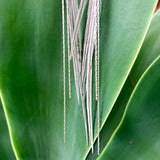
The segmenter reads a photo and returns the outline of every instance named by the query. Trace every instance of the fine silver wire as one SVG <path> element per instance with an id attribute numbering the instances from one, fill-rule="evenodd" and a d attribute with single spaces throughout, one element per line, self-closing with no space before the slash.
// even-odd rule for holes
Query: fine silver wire
<path id="1" fill-rule="evenodd" d="M 99 96 L 100 92 L 99 88 L 100 82 L 99 84 L 100 73 L 99 69 L 100 71 L 100 58 L 99 54 L 100 50 L 99 51 L 100 47 L 100 23 L 99 25 L 100 21 L 100 0 L 97 0 L 97 42 L 98 40 L 97 45 L 98 50 L 97 55 L 98 61 L 97 66 L 98 64 L 97 69 L 97 75 L 98 73 L 97 78 L 98 76 L 97 83 L 97 88 L 98 86 L 97 91 L 97 110 L 98 118 L 97 116 L 98 120 L 98 140 L 97 153 L 99 156 L 100 152 L 100 107 Z"/>
<path id="2" fill-rule="evenodd" d="M 63 87 L 64 101 L 64 144 L 66 140 L 66 101 L 65 86 L 65 82 L 66 84 L 65 79 L 65 29 L 64 14 L 64 0 L 62 0 L 62 28 L 63 32 L 62 30 L 63 34 Z"/>
<path id="3" fill-rule="evenodd" d="M 75 40 L 76 41 L 79 29 L 81 20 L 82 18 L 83 13 L 87 3 L 87 0 L 81 0 L 79 8 L 77 15 L 76 21 L 75 22 L 73 36 L 71 40 L 71 45 L 75 44 Z M 73 54 L 72 49 L 73 49 L 71 46 L 71 56 L 73 56 Z"/>
<path id="4" fill-rule="evenodd" d="M 80 70 L 81 73 L 81 33 L 79 28 L 77 37 L 76 41 L 76 45 L 78 56 L 78 62 Z M 76 0 L 72 0 L 72 5 L 73 13 L 74 23 L 75 25 L 77 15 L 78 13 L 78 1 Z"/>
<path id="5" fill-rule="evenodd" d="M 92 114 L 92 62 L 94 45 L 96 38 L 95 39 L 96 34 L 95 19 L 95 1 L 93 1 L 93 5 L 91 11 L 91 16 L 92 14 L 90 25 L 89 35 L 88 50 L 87 67 L 87 77 L 86 84 L 87 100 L 87 108 L 89 113 L 88 114 L 88 121 L 89 127 L 90 137 L 92 152 L 92 154 L 94 149 L 93 146 L 93 131 Z"/>
<path id="6" fill-rule="evenodd" d="M 69 86 L 68 84 L 69 88 L 69 99 L 71 99 L 71 82 L 70 67 L 70 58 L 69 60 L 70 54 L 70 42 L 69 39 L 70 39 L 69 35 L 70 37 L 69 32 L 69 8 L 70 4 L 69 6 L 69 0 L 66 0 L 67 15 L 67 36 L 68 50 L 68 80 Z"/>
<path id="7" fill-rule="evenodd" d="M 79 84 L 78 80 L 78 76 L 75 65 L 75 59 L 73 59 L 73 65 L 74 75 L 76 90 L 78 103 L 79 105 L 79 88 L 78 84 Z M 72 14 L 73 12 L 73 7 L 70 8 L 69 21 L 70 35 L 71 38 L 73 35 L 74 29 L 73 31 L 73 26 L 74 22 Z M 77 50 L 74 48 L 72 49 L 72 47 L 75 47 L 75 45 L 71 44 L 71 50 L 73 50 L 72 53 L 74 50 L 74 52 Z M 71 4 L 73 3 L 72 1 Z M 77 53 L 73 53 L 75 54 Z"/>
<path id="8" fill-rule="evenodd" d="M 83 55 L 82 68 L 82 79 L 84 82 L 85 76 L 86 62 L 88 51 L 88 43 L 89 45 L 88 41 L 89 43 L 90 33 L 89 35 L 90 31 L 91 23 L 92 9 L 92 2 L 93 4 L 92 0 L 90 0 L 89 3 L 88 11 L 87 16 L 87 22 L 85 32 L 85 38 L 83 51 Z"/>

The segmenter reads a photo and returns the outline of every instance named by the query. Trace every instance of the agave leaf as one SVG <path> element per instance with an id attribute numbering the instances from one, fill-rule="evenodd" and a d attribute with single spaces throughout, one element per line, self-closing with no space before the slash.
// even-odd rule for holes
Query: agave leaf
<path id="1" fill-rule="evenodd" d="M 160 69 L 160 55 L 153 63 L 145 72 L 137 84 L 132 94 L 130 99 L 125 113 L 121 122 L 119 126 L 111 138 L 108 144 L 99 159 L 109 159 L 116 160 L 118 155 L 118 159 L 121 160 L 135 159 L 148 160 L 152 159 L 154 160 L 158 160 L 160 156 L 159 148 L 160 144 L 160 133 L 159 135 L 160 130 L 159 125 L 160 121 L 159 116 L 160 118 L 160 83 L 159 85 L 160 77 L 159 73 Z"/>
<path id="2" fill-rule="evenodd" d="M 1 101 L 0 104 L 0 159 L 3 160 L 16 160 L 11 144 L 8 130 L 6 121 L 2 106 Z"/>
<path id="3" fill-rule="evenodd" d="M 63 87 L 62 54 L 61 13 L 61 2 L 54 0 L 41 1 L 37 0 L 34 1 L 30 0 L 23 2 L 16 0 L 9 1 L 1 0 L 0 15 L 3 19 L 0 23 L 0 41 L 1 45 L 0 64 L 0 91 L 3 101 L 3 105 L 10 128 L 11 139 L 18 158 L 22 160 L 29 159 L 45 159 L 49 160 L 56 159 L 82 159 L 91 147 L 86 145 L 83 117 L 81 104 L 78 105 L 74 83 L 72 87 L 72 100 L 67 100 L 66 121 L 66 144 L 63 143 Z M 142 43 L 149 25 L 157 0 L 122 0 L 124 1 L 116 0 L 103 0 L 101 14 L 101 52 L 100 59 L 101 63 L 100 84 L 101 91 L 100 96 L 101 116 L 101 128 L 105 122 L 134 62 Z M 93 104 L 94 137 L 96 137 L 97 124 L 96 115 L 96 108 Z"/>
<path id="4" fill-rule="evenodd" d="M 109 139 L 120 122 L 124 112 L 125 108 L 133 90 L 138 81 L 141 76 L 149 66 L 160 54 L 160 44 L 159 46 L 160 38 L 160 30 L 159 32 L 160 24 L 160 11 L 159 11 L 153 16 L 152 21 L 150 27 L 145 38 L 144 42 L 140 51 L 133 67 L 130 73 L 130 75 L 127 79 L 117 100 L 108 118 L 108 119 L 103 127 L 100 136 L 101 134 L 101 152 L 105 146 L 109 140 Z M 93 159 L 97 158 L 97 153 L 93 154 L 90 152 L 87 158 L 88 159 Z M 97 140 L 95 144 L 95 148 L 97 145 Z"/>

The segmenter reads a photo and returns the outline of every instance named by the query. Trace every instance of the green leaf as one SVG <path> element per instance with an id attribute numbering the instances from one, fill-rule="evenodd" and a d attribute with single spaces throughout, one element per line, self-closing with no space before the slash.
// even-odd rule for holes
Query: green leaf
<path id="1" fill-rule="evenodd" d="M 149 29 L 143 44 L 139 54 L 135 63 L 132 70 L 131 71 L 131 75 L 133 83 L 137 83 L 137 82 L 141 76 L 148 67 L 160 54 L 160 47 L 159 43 L 160 39 L 160 30 L 159 32 L 160 24 L 160 11 L 157 11 L 155 15 L 153 17 L 150 28 Z"/>
<path id="2" fill-rule="evenodd" d="M 99 159 L 106 159 L 117 160 L 117 156 L 119 160 L 137 159 L 146 160 L 154 159 L 152 160 L 158 160 L 160 156 L 159 150 L 160 144 L 160 134 L 159 136 L 160 129 L 159 125 L 160 121 L 159 116 L 160 118 L 160 83 L 159 85 L 160 77 L 159 73 L 160 69 L 160 55 L 149 68 L 148 68 L 139 81 L 130 99 L 124 116 L 122 121 L 117 130 L 112 137 L 109 143 L 102 154 Z"/>
<path id="3" fill-rule="evenodd" d="M 4 107 L 7 119 L 9 123 L 11 137 L 17 157 L 21 160 L 40 159 L 45 160 L 60 159 L 82 159 L 86 154 L 91 146 L 86 146 L 84 124 L 81 104 L 78 105 L 74 83 L 72 87 L 72 100 L 67 100 L 66 120 L 67 124 L 66 133 L 66 144 L 63 143 L 63 82 L 62 59 L 61 9 L 61 2 L 54 0 L 38 1 L 40 0 L 30 0 L 23 2 L 16 0 L 9 1 L 1 0 L 0 11 L 1 22 L 0 23 L 0 42 L 1 46 L 0 63 L 0 92 L 4 103 Z M 101 119 L 101 128 L 105 122 L 134 62 L 142 43 L 150 22 L 157 0 L 122 0 L 102 0 L 101 29 L 101 52 L 100 59 L 101 63 L 100 84 L 101 91 L 100 95 Z M 96 115 L 96 107 L 94 104 L 93 109 L 94 137 L 96 137 L 97 124 Z M 72 82 L 74 81 L 72 76 Z"/>
<path id="4" fill-rule="evenodd" d="M 6 121 L 2 106 L 1 101 L 0 104 L 0 159 L 3 160 L 16 160 L 11 144 L 8 130 Z"/>
<path id="5" fill-rule="evenodd" d="M 160 44 L 159 46 L 160 38 L 160 29 L 159 31 L 160 25 L 160 11 L 153 16 L 152 21 L 146 36 L 144 42 L 133 67 L 131 71 L 130 75 L 127 79 L 117 100 L 106 122 L 103 127 L 100 135 L 101 143 L 101 151 L 102 151 L 109 140 L 109 139 L 120 122 L 124 112 L 127 103 L 130 97 L 135 85 L 136 85 L 138 81 L 141 76 L 149 66 L 160 54 Z M 87 158 L 90 159 L 94 159 L 98 158 L 96 153 L 92 154 L 91 150 Z M 95 148 L 97 145 L 97 140 L 95 143 Z"/>

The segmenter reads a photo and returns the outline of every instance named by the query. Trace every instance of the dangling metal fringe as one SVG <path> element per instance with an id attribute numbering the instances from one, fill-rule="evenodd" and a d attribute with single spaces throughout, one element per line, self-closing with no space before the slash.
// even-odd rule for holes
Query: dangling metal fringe
<path id="1" fill-rule="evenodd" d="M 100 48 L 99 41 L 99 30 L 100 8 L 100 0 L 81 0 L 80 5 L 78 5 L 78 0 L 66 0 L 67 24 L 67 34 L 68 56 L 68 72 L 69 94 L 69 98 L 71 98 L 71 78 L 70 63 L 73 59 L 73 65 L 75 81 L 78 102 L 78 104 L 81 98 L 84 121 L 85 130 L 86 134 L 86 141 L 88 145 L 88 135 L 90 140 L 92 151 L 93 152 L 93 132 L 92 111 L 92 72 L 93 56 L 95 52 L 95 82 L 96 88 L 95 93 L 96 91 L 97 111 L 97 118 L 98 124 L 97 129 L 98 133 L 98 156 L 100 151 L 100 119 L 99 96 L 99 46 Z M 63 65 L 64 87 L 64 143 L 65 141 L 65 134 L 66 136 L 65 125 L 66 104 L 65 85 L 65 32 L 64 27 L 65 29 L 64 20 L 64 0 L 62 0 L 62 14 L 63 36 Z M 82 52 L 82 47 L 80 26 L 84 11 L 87 5 L 87 2 L 89 2 L 88 9 L 86 25 L 84 38 L 83 55 Z M 87 110 L 87 115 L 85 114 Z M 85 104 L 86 101 L 86 106 Z"/>

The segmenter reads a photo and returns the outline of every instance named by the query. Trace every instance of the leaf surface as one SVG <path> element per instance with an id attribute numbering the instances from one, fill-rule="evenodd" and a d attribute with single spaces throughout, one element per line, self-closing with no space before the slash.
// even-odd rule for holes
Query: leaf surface
<path id="1" fill-rule="evenodd" d="M 62 52 L 61 5 L 61 1 L 51 0 L 42 1 L 36 0 L 34 1 L 30 0 L 23 2 L 16 0 L 9 1 L 1 0 L 0 14 L 1 18 L 0 27 L 0 42 L 1 46 L 0 59 L 0 91 L 4 105 L 6 115 L 10 128 L 10 132 L 15 151 L 19 160 L 27 160 L 36 159 L 40 160 L 65 159 L 83 159 L 90 148 L 91 147 L 86 145 L 85 138 L 85 134 L 82 110 L 81 104 L 78 104 L 75 89 L 74 81 L 72 75 L 72 100 L 67 99 L 66 122 L 66 144 L 63 143 L 63 87 Z M 102 0 L 101 23 L 100 73 L 100 106 L 101 128 L 106 120 L 134 62 L 142 43 L 150 22 L 157 0 L 133 0 L 107 0 Z M 94 103 L 93 108 L 93 117 L 94 137 L 96 137 L 97 123 L 96 107 Z"/>
<path id="2" fill-rule="evenodd" d="M 0 159 L 3 160 L 16 160 L 11 144 L 8 130 L 6 121 L 2 106 L 2 104 L 0 101 Z"/>
<path id="3" fill-rule="evenodd" d="M 127 108 L 122 121 L 112 137 L 109 142 L 105 149 L 102 153 L 99 159 L 105 160 L 116 160 L 118 155 L 119 160 L 137 159 L 138 160 L 148 160 L 152 159 L 154 160 L 158 160 L 160 155 L 159 151 L 160 141 L 160 136 L 159 134 L 160 130 L 159 125 L 160 121 L 159 116 L 160 118 L 160 98 L 159 100 L 160 92 L 160 83 L 159 85 L 160 77 L 159 73 L 160 69 L 160 55 L 146 71 L 141 78 L 135 88 L 127 106 Z"/>

